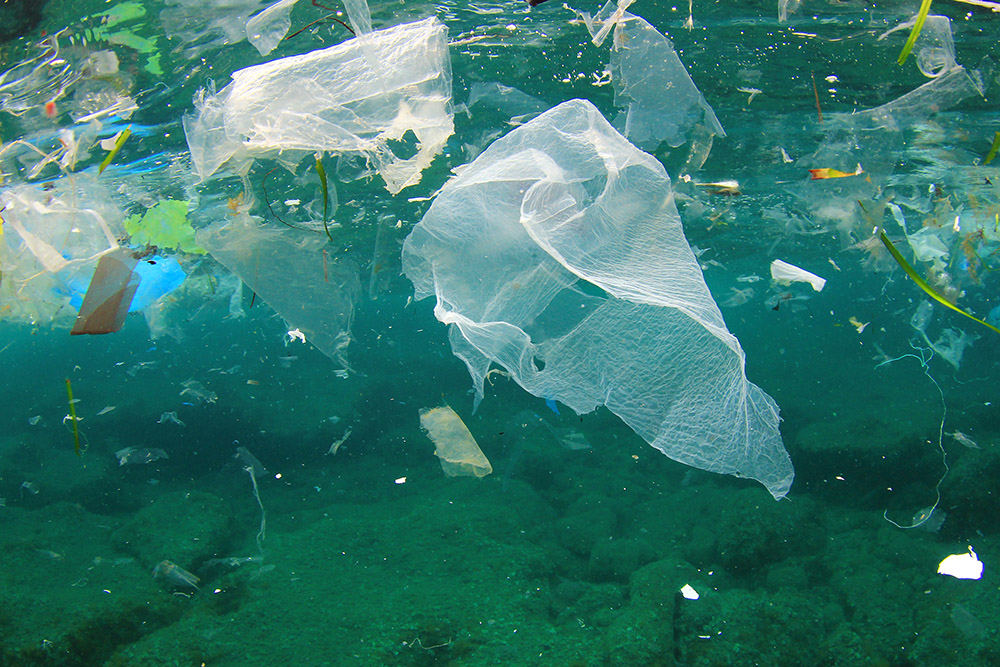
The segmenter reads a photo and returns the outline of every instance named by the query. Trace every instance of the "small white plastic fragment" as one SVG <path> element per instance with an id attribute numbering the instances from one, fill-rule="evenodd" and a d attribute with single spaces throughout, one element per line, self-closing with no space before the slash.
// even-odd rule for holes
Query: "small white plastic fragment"
<path id="1" fill-rule="evenodd" d="M 979 558 L 970 545 L 967 554 L 955 554 L 947 556 L 939 565 L 937 573 L 961 579 L 977 580 L 981 578 L 984 568 L 983 563 L 977 559 Z"/>
<path id="2" fill-rule="evenodd" d="M 770 269 L 772 279 L 785 284 L 793 282 L 807 282 L 818 292 L 823 290 L 826 280 L 812 273 L 781 260 L 774 260 L 771 264 Z"/>
<path id="3" fill-rule="evenodd" d="M 696 600 L 700 598 L 700 594 L 691 586 L 689 584 L 685 584 L 680 590 L 682 596 L 686 599 L 692 600 Z"/>
<path id="4" fill-rule="evenodd" d="M 403 476 L 404 477 L 395 478 L 394 483 L 398 485 L 405 484 L 407 480 L 407 477 Z"/>
<path id="5" fill-rule="evenodd" d="M 275 49 L 288 32 L 291 25 L 290 14 L 293 7 L 298 0 L 279 0 L 248 20 L 245 28 L 248 41 L 257 49 L 262 56 L 267 55 Z"/>

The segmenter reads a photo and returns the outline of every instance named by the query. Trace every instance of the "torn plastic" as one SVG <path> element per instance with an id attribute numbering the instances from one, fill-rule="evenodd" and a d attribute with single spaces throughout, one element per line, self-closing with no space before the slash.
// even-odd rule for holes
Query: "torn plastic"
<path id="1" fill-rule="evenodd" d="M 810 284 L 814 291 L 818 292 L 823 290 L 826 280 L 817 275 L 786 262 L 777 259 L 772 261 L 770 267 L 770 271 L 772 279 L 778 282 L 786 285 L 792 282 L 804 282 Z"/>
<path id="2" fill-rule="evenodd" d="M 472 83 L 467 104 L 470 109 L 478 104 L 486 104 L 496 108 L 511 119 L 511 123 L 517 125 L 527 121 L 548 109 L 547 105 L 540 100 L 516 88 L 497 82 L 477 82 Z"/>
<path id="3" fill-rule="evenodd" d="M 625 140 L 588 101 L 571 99 L 500 138 L 445 185 L 404 244 L 403 265 L 418 298 L 436 295 L 435 316 L 448 325 L 453 352 L 468 365 L 478 402 L 484 395 L 484 380 L 493 363 L 503 368 L 518 384 L 537 397 L 556 400 L 583 414 L 604 404 L 654 447 L 677 461 L 705 470 L 757 479 L 778 499 L 787 494 L 794 473 L 778 431 L 778 408 L 772 399 L 745 378 L 743 350 L 725 325 L 684 236 L 669 179 L 661 163 Z"/>
<path id="4" fill-rule="evenodd" d="M 637 146 L 646 150 L 653 150 L 663 141 L 675 149 L 689 140 L 693 132 L 699 125 L 703 132 L 707 131 L 707 142 L 710 147 L 712 135 L 727 136 L 714 112 L 688 74 L 671 41 L 645 20 L 626 11 L 635 0 L 609 0 L 594 18 L 583 15 L 595 45 L 600 46 L 614 27 L 610 70 L 615 92 L 615 106 L 627 109 L 614 122 L 615 127 Z M 691 165 L 697 169 L 700 164 Z"/>
<path id="5" fill-rule="evenodd" d="M 447 28 L 433 16 L 422 21 L 395 26 L 346 41 L 335 46 L 242 69 L 232 74 L 232 82 L 218 93 L 199 91 L 195 98 L 196 114 L 185 116 L 183 124 L 196 173 L 204 181 L 224 165 L 236 173 L 244 172 L 254 158 L 281 156 L 284 161 L 298 162 L 302 157 L 324 151 L 336 155 L 356 152 L 375 164 L 392 194 L 419 181 L 422 173 L 453 132 L 450 64 L 448 59 Z M 410 156 L 398 155 L 389 143 L 408 140 L 414 138 Z"/>
<path id="6" fill-rule="evenodd" d="M 61 312 L 68 314 L 70 284 L 76 281 L 88 282 L 101 256 L 118 248 L 117 238 L 122 235 L 122 214 L 103 185 L 89 174 L 77 174 L 50 181 L 44 185 L 23 184 L 7 187 L 0 194 L 0 202 L 3 206 L 4 232 L 0 237 L 0 245 L 3 249 L 3 280 L 0 291 L 0 305 L 6 318 L 37 323 L 49 323 Z"/>
<path id="7" fill-rule="evenodd" d="M 928 15 L 914 46 L 918 67 L 923 75 L 932 78 L 942 75 L 958 65 L 956 60 L 950 19 L 944 16 L 936 15 Z M 878 40 L 881 41 L 897 31 L 904 31 L 904 35 L 909 35 L 918 18 L 914 16 L 907 21 L 891 29 L 879 36 Z"/>
<path id="8" fill-rule="evenodd" d="M 183 55 L 189 60 L 198 58 L 205 50 L 238 43 L 246 38 L 246 25 L 251 16 L 258 13 L 270 4 L 265 0 L 227 0 L 221 3 L 198 0 L 165 0 L 166 8 L 160 12 L 160 21 L 168 38 L 176 39 L 177 43 L 183 45 Z"/>
<path id="9" fill-rule="evenodd" d="M 58 41 L 62 34 L 61 32 L 45 38 L 35 46 L 39 53 L 0 74 L 0 108 L 18 117 L 31 109 L 42 106 L 46 103 L 58 99 L 70 85 L 80 78 L 80 72 L 72 59 L 61 56 Z"/>
<path id="10" fill-rule="evenodd" d="M 262 56 L 269 55 L 286 36 L 291 26 L 290 14 L 292 9 L 299 0 L 280 0 L 247 20 L 245 29 L 248 41 L 255 47 Z"/>
<path id="11" fill-rule="evenodd" d="M 491 464 L 460 417 L 448 405 L 436 408 L 420 410 L 420 424 L 435 445 L 435 454 L 439 459 L 443 471 L 448 477 L 465 476 L 484 477 L 492 472 Z"/>
<path id="12" fill-rule="evenodd" d="M 240 277 L 245 284 L 328 357 L 347 369 L 346 349 L 350 341 L 350 328 L 354 314 L 354 305 L 361 294 L 357 268 L 349 262 L 323 250 L 327 237 L 298 230 L 268 228 L 244 213 L 198 231 L 197 241 L 225 266 Z"/>

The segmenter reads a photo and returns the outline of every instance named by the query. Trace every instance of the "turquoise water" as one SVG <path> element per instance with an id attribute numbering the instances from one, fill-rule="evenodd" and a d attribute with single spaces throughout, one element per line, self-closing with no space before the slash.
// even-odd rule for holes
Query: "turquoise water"
<path id="1" fill-rule="evenodd" d="M 914 61 L 895 63 L 909 29 L 878 38 L 916 13 L 919 2 L 806 4 L 779 23 L 774 2 L 694 3 L 690 30 L 687 8 L 640 0 L 629 9 L 669 36 L 688 72 L 724 128 L 700 170 L 685 164 L 690 145 L 652 149 L 670 175 L 683 228 L 725 322 L 746 353 L 746 375 L 781 407 L 780 434 L 796 471 L 791 491 L 778 502 L 758 482 L 686 467 L 661 454 L 605 407 L 583 415 L 524 390 L 505 373 L 491 373 L 476 411 L 473 385 L 429 299 L 416 300 L 400 256 L 404 241 L 453 172 L 534 113 L 573 98 L 589 99 L 609 120 L 617 116 L 613 85 L 602 85 L 611 42 L 596 48 L 575 13 L 550 1 L 529 11 L 523 3 L 369 3 L 375 30 L 435 16 L 448 27 L 455 132 L 414 184 L 393 195 L 363 159 L 323 156 L 332 190 L 327 237 L 315 160 L 296 155 L 284 169 L 275 153 L 197 182 L 182 121 L 199 89 L 222 90 L 235 70 L 329 46 L 351 37 L 324 9 L 299 1 L 290 14 L 290 32 L 310 26 L 263 57 L 236 31 L 267 2 L 119 3 L 47 0 L 38 24 L 22 23 L 0 52 L 4 71 L 39 55 L 38 41 L 57 34 L 62 58 L 78 71 L 93 53 L 114 51 L 117 67 L 17 101 L 0 87 L 4 215 L 0 292 L 0 499 L 0 665 L 433 665 L 984 665 L 998 662 L 995 568 L 998 456 L 996 332 L 934 302 L 907 276 L 872 232 L 880 224 L 917 273 L 964 311 L 993 322 L 1000 174 L 985 159 L 997 130 L 996 17 L 986 10 L 940 0 L 931 9 L 951 18 L 956 62 L 980 74 L 982 95 L 939 94 L 869 125 L 860 112 L 890 103 L 927 82 Z M 50 273 L 20 243 L 13 192 L 43 207 L 67 201 L 101 213 L 122 237 L 125 215 L 140 216 L 164 199 L 189 202 L 186 220 L 201 234 L 181 250 L 160 247 L 159 264 L 174 258 L 188 275 L 183 284 L 106 335 L 69 335 L 96 261 Z M 485 478 L 445 476 L 419 412 L 444 405 L 457 411 L 493 468 Z M 256 263 L 235 277 L 223 247 L 199 253 L 207 229 L 252 219 L 271 234 Z M 505 107 L 466 104 L 475 83 L 512 85 L 533 99 Z M 769 264 L 783 259 L 828 279 L 824 290 L 770 281 Z M 939 562 L 973 548 L 986 569 L 979 580 L 938 575 Z M 100 117 L 101 127 L 73 121 L 117 99 L 132 100 L 137 109 Z M 83 147 L 76 160 L 33 167 L 65 145 L 69 128 Z M 280 238 L 316 250 L 305 267 L 276 254 Z M 127 127 L 132 132 L 98 177 L 106 140 Z M 58 77 L 62 62 L 49 62 L 21 92 Z M 862 174 L 810 181 L 809 168 L 855 172 Z M 325 318 L 326 329 L 296 323 L 312 306 Z M 100 251 L 64 240 L 66 259 Z M 65 216 L 38 223 L 40 232 L 65 223 Z M 325 335 L 348 346 L 322 349 Z"/>

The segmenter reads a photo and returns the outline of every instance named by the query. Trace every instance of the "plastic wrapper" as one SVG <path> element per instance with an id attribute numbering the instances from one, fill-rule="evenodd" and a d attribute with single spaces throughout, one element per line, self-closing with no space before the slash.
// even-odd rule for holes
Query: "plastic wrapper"
<path id="1" fill-rule="evenodd" d="M 772 399 L 745 378 L 743 350 L 725 325 L 684 236 L 669 178 L 660 163 L 625 140 L 588 101 L 571 99 L 500 138 L 446 184 L 404 244 L 403 266 L 419 297 L 436 296 L 435 317 L 449 325 L 452 350 L 469 368 L 478 401 L 490 366 L 496 363 L 532 395 L 561 402 L 581 414 L 604 404 L 650 444 L 677 461 L 705 470 L 758 479 L 777 499 L 786 495 L 794 474 L 778 430 L 778 409 Z"/>
<path id="2" fill-rule="evenodd" d="M 184 117 L 184 128 L 196 173 L 204 181 L 224 165 L 237 172 L 245 170 L 253 158 L 281 156 L 284 161 L 298 162 L 304 156 L 320 152 L 361 154 L 375 165 L 391 193 L 418 182 L 422 173 L 452 133 L 451 76 L 445 26 L 434 17 L 373 32 L 328 48 L 239 70 L 232 75 L 232 82 L 215 95 L 202 90 L 195 98 L 196 114 Z M 391 141 L 409 141 L 414 138 L 410 157 L 399 157 L 390 146 Z"/>
<path id="3" fill-rule="evenodd" d="M 420 424 L 435 444 L 435 452 L 446 475 L 450 477 L 461 476 L 472 476 L 480 478 L 490 474 L 492 470 L 491 464 L 460 417 L 448 406 L 420 411 Z"/>

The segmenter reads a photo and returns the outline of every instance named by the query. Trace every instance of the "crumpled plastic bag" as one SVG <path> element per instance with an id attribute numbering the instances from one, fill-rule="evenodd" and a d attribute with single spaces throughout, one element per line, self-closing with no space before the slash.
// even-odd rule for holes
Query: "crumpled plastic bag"
<path id="1" fill-rule="evenodd" d="M 201 89 L 195 99 L 196 114 L 184 116 L 183 124 L 196 173 L 204 181 L 224 165 L 240 174 L 257 158 L 278 156 L 296 163 L 306 155 L 320 152 L 361 154 L 375 164 L 392 194 L 420 181 L 421 174 L 444 145 L 454 128 L 451 107 L 451 74 L 445 25 L 433 17 L 364 34 L 334 46 L 238 70 L 232 76 L 232 82 L 216 94 Z M 389 142 L 408 141 L 411 134 L 414 139 L 409 157 L 396 154 Z"/>
<path id="2" fill-rule="evenodd" d="M 483 397 L 485 377 L 495 363 L 532 395 L 558 401 L 583 414 L 605 405 L 650 444 L 677 461 L 705 470 L 757 479 L 778 499 L 787 494 L 794 472 L 778 431 L 778 408 L 772 399 L 745 378 L 743 350 L 725 325 L 684 235 L 664 166 L 623 138 L 589 101 L 571 99 L 497 140 L 444 186 L 404 244 L 403 266 L 419 298 L 436 295 L 436 319 L 447 324 L 453 352 L 467 364 L 478 400 Z"/>

